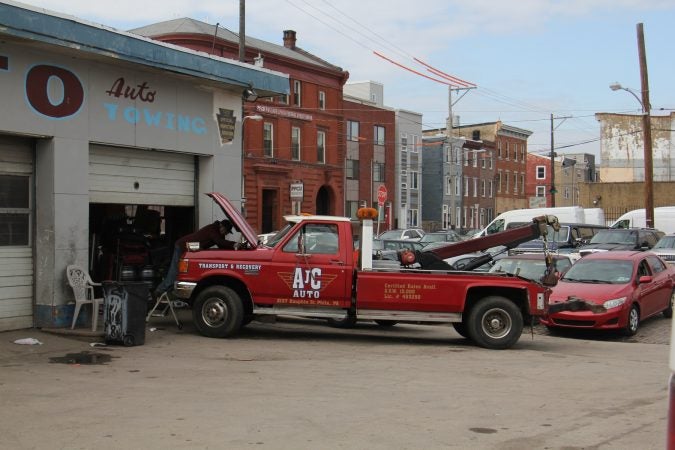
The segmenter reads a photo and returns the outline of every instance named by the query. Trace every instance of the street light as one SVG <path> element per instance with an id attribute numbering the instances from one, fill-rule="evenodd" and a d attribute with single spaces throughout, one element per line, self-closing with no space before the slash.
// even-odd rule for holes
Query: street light
<path id="1" fill-rule="evenodd" d="M 245 176 L 244 161 L 246 153 L 244 142 L 244 125 L 247 120 L 259 121 L 263 120 L 263 116 L 258 114 L 253 115 L 249 115 L 242 118 L 242 137 L 241 141 L 242 145 L 241 162 L 241 211 L 245 218 L 245 212 L 244 205 L 246 200 L 245 193 Z"/>
<path id="2" fill-rule="evenodd" d="M 648 94 L 645 92 L 642 93 L 642 100 L 633 89 L 623 87 L 620 83 L 616 82 L 609 85 L 612 91 L 625 90 L 634 96 L 641 106 L 642 110 L 643 143 L 644 159 L 644 183 L 645 209 L 646 227 L 650 228 L 654 228 L 653 180 L 653 167 L 652 150 L 651 127 L 650 108 Z"/>

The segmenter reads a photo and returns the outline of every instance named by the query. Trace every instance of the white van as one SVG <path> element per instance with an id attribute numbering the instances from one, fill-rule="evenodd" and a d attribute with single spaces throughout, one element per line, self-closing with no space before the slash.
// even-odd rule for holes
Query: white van
<path id="1" fill-rule="evenodd" d="M 530 223 L 534 217 L 545 215 L 553 215 L 557 217 L 560 223 L 569 223 L 605 225 L 604 213 L 601 208 L 593 208 L 586 210 L 580 206 L 573 206 L 571 207 L 562 207 L 540 208 L 520 209 L 508 211 L 500 214 L 479 233 L 473 237 L 478 237 L 496 233 L 511 228 L 516 224 L 519 226 L 526 223 Z"/>
<path id="2" fill-rule="evenodd" d="M 668 206 L 654 208 L 654 228 L 667 234 L 675 233 L 675 206 Z M 619 217 L 611 226 L 611 228 L 642 228 L 646 227 L 646 218 L 645 209 L 637 209 L 626 213 Z"/>

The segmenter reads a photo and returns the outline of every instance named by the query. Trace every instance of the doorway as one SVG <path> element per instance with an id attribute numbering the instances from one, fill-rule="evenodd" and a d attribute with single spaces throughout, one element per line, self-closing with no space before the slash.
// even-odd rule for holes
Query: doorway
<path id="1" fill-rule="evenodd" d="M 332 215 L 332 207 L 330 197 L 330 192 L 326 186 L 322 186 L 318 191 L 316 199 L 316 215 Z"/>
<path id="2" fill-rule="evenodd" d="M 260 233 L 269 233 L 277 230 L 275 218 L 277 215 L 277 209 L 279 201 L 278 198 L 278 191 L 271 189 L 263 189 L 262 194 L 262 217 Z"/>

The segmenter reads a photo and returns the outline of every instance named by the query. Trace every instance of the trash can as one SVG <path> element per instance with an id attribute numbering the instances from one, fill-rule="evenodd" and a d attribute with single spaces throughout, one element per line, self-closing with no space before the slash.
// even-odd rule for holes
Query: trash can
<path id="1" fill-rule="evenodd" d="M 143 345 L 145 340 L 146 313 L 149 294 L 148 284 L 141 282 L 108 282 L 102 282 L 104 297 L 104 326 L 106 343 L 121 343 L 126 346 Z"/>

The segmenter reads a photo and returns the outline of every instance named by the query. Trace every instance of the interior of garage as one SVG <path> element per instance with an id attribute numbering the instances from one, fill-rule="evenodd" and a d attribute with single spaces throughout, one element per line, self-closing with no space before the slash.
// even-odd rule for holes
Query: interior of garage
<path id="1" fill-rule="evenodd" d="M 122 282 L 141 281 L 147 283 L 151 290 L 162 280 L 171 258 L 174 242 L 183 235 L 190 233 L 195 229 L 195 214 L 194 207 L 151 205 L 134 205 L 91 203 L 89 209 L 89 245 L 89 271 L 93 281 L 118 281 Z"/>

